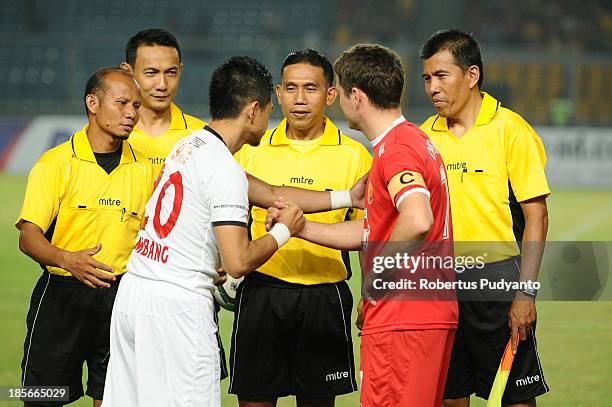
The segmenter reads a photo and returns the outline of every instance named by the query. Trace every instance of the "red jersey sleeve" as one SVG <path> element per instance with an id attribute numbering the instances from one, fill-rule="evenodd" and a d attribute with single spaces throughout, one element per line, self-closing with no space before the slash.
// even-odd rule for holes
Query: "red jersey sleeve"
<path id="1" fill-rule="evenodd" d="M 424 180 L 425 176 L 425 166 L 421 158 L 412 146 L 400 144 L 394 144 L 392 151 L 384 152 L 380 157 L 381 173 L 395 207 L 398 207 L 400 202 L 407 196 L 413 193 L 423 193 L 430 196 Z"/>

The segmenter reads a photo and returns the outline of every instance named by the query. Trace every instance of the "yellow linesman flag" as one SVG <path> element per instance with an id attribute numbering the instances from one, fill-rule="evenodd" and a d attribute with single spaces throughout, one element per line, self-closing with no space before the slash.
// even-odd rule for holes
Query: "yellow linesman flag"
<path id="1" fill-rule="evenodd" d="M 502 399 L 506 386 L 514 358 L 514 355 L 512 351 L 511 341 L 510 339 L 505 349 L 492 387 L 487 402 L 486 407 L 502 407 Z"/>

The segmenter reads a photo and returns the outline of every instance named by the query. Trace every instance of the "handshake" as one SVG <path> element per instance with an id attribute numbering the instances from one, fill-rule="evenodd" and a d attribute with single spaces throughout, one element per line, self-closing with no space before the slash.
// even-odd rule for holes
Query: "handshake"
<path id="1" fill-rule="evenodd" d="M 354 250 L 361 247 L 361 239 L 363 228 L 363 222 L 339 222 L 333 225 L 322 223 L 306 221 L 303 212 L 295 202 L 278 197 L 267 211 L 265 226 L 268 233 L 274 237 L 279 247 L 286 243 L 292 237 L 297 237 L 324 246 L 341 250 Z M 350 190 L 324 191 L 308 191 L 297 189 L 293 189 L 292 197 L 300 202 L 301 206 L 309 213 L 333 210 L 344 208 L 363 208 L 368 174 L 364 174 Z M 295 193 L 301 191 L 299 195 Z"/>
<path id="2" fill-rule="evenodd" d="M 285 225 L 292 237 L 298 236 L 303 229 L 306 223 L 306 220 L 303 215 L 303 212 L 295 203 L 288 201 L 281 197 L 276 200 L 273 207 L 268 208 L 265 224 L 266 229 L 269 233 L 276 224 L 280 224 Z"/>

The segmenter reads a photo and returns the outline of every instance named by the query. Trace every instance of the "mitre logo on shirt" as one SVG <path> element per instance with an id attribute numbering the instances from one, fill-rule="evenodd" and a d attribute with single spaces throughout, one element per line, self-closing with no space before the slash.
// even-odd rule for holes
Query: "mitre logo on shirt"
<path id="1" fill-rule="evenodd" d="M 455 162 L 448 162 L 446 165 L 446 170 L 447 172 L 454 171 L 460 171 L 467 170 L 467 164 L 465 161 L 461 162 L 462 161 L 459 161 Z"/>
<path id="2" fill-rule="evenodd" d="M 98 203 L 101 206 L 121 206 L 121 200 L 113 198 L 114 197 L 107 197 L 103 198 L 99 198 Z"/>
<path id="3" fill-rule="evenodd" d="M 154 165 L 163 164 L 165 161 L 165 157 L 148 157 L 148 160 Z"/>
<path id="4" fill-rule="evenodd" d="M 311 185 L 315 182 L 313 178 L 310 178 L 302 176 L 291 176 L 289 180 L 289 184 Z"/>

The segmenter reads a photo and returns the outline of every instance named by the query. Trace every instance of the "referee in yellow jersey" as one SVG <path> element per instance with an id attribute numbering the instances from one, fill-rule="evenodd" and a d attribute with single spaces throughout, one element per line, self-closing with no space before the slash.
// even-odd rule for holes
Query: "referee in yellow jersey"
<path id="1" fill-rule="evenodd" d="M 181 49 L 177 40 L 172 34 L 162 29 L 153 28 L 138 32 L 128 40 L 125 49 L 125 61 L 121 65 L 122 69 L 132 73 L 140 86 L 142 101 L 139 120 L 130 137 L 130 143 L 150 160 L 154 167 L 156 176 L 162 168 L 165 158 L 177 141 L 197 130 L 204 128 L 206 122 L 182 112 L 173 102 L 177 92 L 183 67 L 181 56 Z"/>
<path id="2" fill-rule="evenodd" d="M 120 278 L 126 270 L 126 264 L 144 217 L 144 210 L 153 186 L 153 169 L 147 158 L 135 151 L 127 140 L 138 119 L 140 103 L 140 90 L 132 75 L 118 68 L 105 68 L 95 72 L 87 82 L 84 96 L 89 124 L 73 135 L 70 140 L 44 153 L 34 165 L 29 175 L 24 201 L 16 226 L 20 230 L 19 245 L 21 250 L 42 266 L 43 272 L 34 289 L 27 318 L 27 328 L 22 365 L 22 386 L 69 386 L 69 399 L 58 403 L 28 401 L 25 405 L 65 405 L 83 396 L 82 375 L 83 362 L 87 362 L 88 376 L 87 394 L 94 399 L 94 406 L 101 403 L 109 354 L 109 335 L 111 311 Z"/>
<path id="3" fill-rule="evenodd" d="M 493 96 L 481 91 L 483 71 L 479 45 L 469 34 L 455 30 L 436 32 L 422 47 L 420 55 L 423 62 L 423 76 L 426 92 L 438 114 L 431 117 L 420 126 L 434 143 L 445 161 L 450 193 L 456 256 L 481 255 L 486 251 L 485 267 L 476 276 L 496 281 L 536 281 L 548 227 L 546 198 L 550 193 L 544 170 L 546 159 L 543 143 L 530 125 L 516 113 L 503 107 Z M 444 405 L 448 407 L 468 406 L 471 393 L 483 398 L 488 398 L 504 348 L 511 337 L 515 357 L 503 399 L 504 406 L 535 406 L 535 398 L 549 391 L 538 356 L 535 334 L 536 309 L 535 304 L 536 290 L 526 289 L 508 292 L 493 298 L 482 292 L 460 293 L 459 320 L 446 386 Z M 474 271 L 456 273 L 459 280 L 472 281 Z M 482 298 L 474 298 L 479 294 L 485 294 Z"/>
<path id="4" fill-rule="evenodd" d="M 295 395 L 299 406 L 332 406 L 336 395 L 357 391 L 354 365 L 350 322 L 353 300 L 346 281 L 351 275 L 348 254 L 293 238 L 264 265 L 246 277 L 238 291 L 230 358 L 230 393 L 237 395 L 241 406 L 272 406 L 279 397 Z M 320 191 L 349 189 L 369 169 L 372 159 L 367 150 L 359 143 L 346 136 L 324 115 L 326 107 L 333 103 L 337 94 L 333 84 L 333 69 L 327 58 L 311 48 L 289 53 L 281 67 L 282 82 L 275 89 L 285 117 L 279 125 L 266 133 L 258 147 L 245 146 L 235 156 L 248 173 L 273 185 L 285 185 Z M 312 221 L 332 223 L 361 217 L 363 213 L 340 209 L 305 216 Z M 250 230 L 253 240 L 265 234 L 266 208 L 252 207 Z"/>

